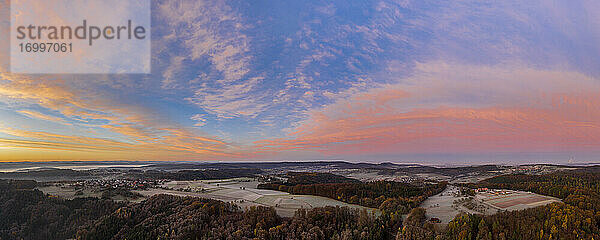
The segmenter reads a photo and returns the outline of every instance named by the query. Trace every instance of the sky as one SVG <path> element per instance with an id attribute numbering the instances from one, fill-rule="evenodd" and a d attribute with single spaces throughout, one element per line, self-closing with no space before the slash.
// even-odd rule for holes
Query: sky
<path id="1" fill-rule="evenodd" d="M 269 161 L 340 160 L 363 162 L 433 163 L 438 164 L 475 163 L 600 162 L 600 24 L 600 2 L 592 0 L 570 1 L 566 0 L 494 1 L 466 0 L 320 1 L 180 1 L 152 1 L 151 74 L 13 74 L 4 66 L 0 67 L 0 161 L 111 160 L 204 161 Z M 0 35 L 7 36 L 10 24 L 7 14 L 8 0 L 0 0 Z M 0 60 L 9 58 L 7 37 L 0 37 Z"/>

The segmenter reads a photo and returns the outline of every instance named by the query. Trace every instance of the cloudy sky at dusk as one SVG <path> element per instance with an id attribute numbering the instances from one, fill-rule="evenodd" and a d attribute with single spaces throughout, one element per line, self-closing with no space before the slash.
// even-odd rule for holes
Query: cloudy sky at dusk
<path id="1" fill-rule="evenodd" d="M 152 74 L 66 75 L 38 75 L 12 74 L 0 66 L 0 161 L 83 160 L 183 160 L 206 161 L 259 161 L 339 159 L 348 161 L 445 163 L 566 162 L 572 157 L 578 162 L 600 162 L 600 27 L 600 2 L 592 0 L 570 1 L 535 0 L 523 1 L 512 0 L 496 1 L 457 0 L 447 1 L 404 0 L 390 1 L 152 1 Z M 10 25 L 8 17 L 0 19 L 1 35 L 6 35 Z M 7 0 L 0 0 L 0 9 L 5 17 Z M 0 47 L 7 49 L 7 39 L 2 37 Z M 0 58 L 7 59 L 7 52 L 2 50 Z"/>

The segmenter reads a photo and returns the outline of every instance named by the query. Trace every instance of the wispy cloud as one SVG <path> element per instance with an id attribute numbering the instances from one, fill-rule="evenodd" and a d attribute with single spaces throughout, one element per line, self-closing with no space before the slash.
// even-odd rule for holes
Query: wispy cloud
<path id="1" fill-rule="evenodd" d="M 205 119 L 203 114 L 196 114 L 189 118 L 192 120 L 197 122 L 193 125 L 197 127 L 201 127 L 205 125 L 206 125 L 206 119 Z"/>
<path id="2" fill-rule="evenodd" d="M 191 159 L 209 159 L 217 156 L 225 157 L 230 155 L 227 144 L 213 137 L 202 136 L 182 126 L 166 121 L 161 121 L 159 116 L 153 116 L 152 111 L 139 106 L 133 106 L 109 99 L 106 95 L 93 91 L 80 89 L 67 85 L 67 81 L 54 78 L 48 79 L 42 76 L 36 77 L 31 77 L 0 72 L 0 97 L 19 103 L 16 107 L 28 104 L 60 113 L 64 118 L 96 123 L 92 127 L 112 132 L 121 135 L 116 140 L 46 132 L 38 132 L 7 127 L 2 131 L 6 134 L 16 137 L 15 139 L 4 139 L 4 146 L 24 148 L 30 147 L 32 151 L 48 150 L 79 151 L 85 150 L 108 151 L 120 159 L 134 158 L 139 159 L 144 158 L 151 159 L 155 157 L 163 159 L 171 159 L 170 155 Z M 28 116 L 43 120 L 58 122 L 64 122 L 63 118 L 54 117 L 27 109 L 16 110 Z M 135 156 L 136 151 L 146 151 L 146 154 Z M 78 154 L 77 157 L 86 157 Z M 79 127 L 85 129 L 85 125 Z"/>
<path id="3" fill-rule="evenodd" d="M 59 117 L 52 116 L 38 112 L 31 110 L 19 110 L 17 112 L 25 115 L 32 118 L 35 118 L 47 121 L 60 123 L 63 124 L 67 125 L 71 125 L 71 124 L 64 121 L 65 120 Z"/>
<path id="4" fill-rule="evenodd" d="M 479 66 L 433 62 L 419 64 L 413 77 L 401 79 L 396 83 L 380 85 L 365 92 L 342 95 L 332 104 L 309 112 L 310 117 L 301 123 L 287 138 L 256 142 L 267 151 L 301 150 L 318 151 L 327 155 L 369 154 L 380 153 L 396 154 L 482 152 L 591 151 L 600 146 L 600 97 L 600 81 L 578 73 L 539 70 L 515 65 Z"/>
<path id="5" fill-rule="evenodd" d="M 161 19 L 167 24 L 173 28 L 177 37 L 172 41 L 183 42 L 180 46 L 189 51 L 181 51 L 185 54 L 172 57 L 171 62 L 164 74 L 163 87 L 167 88 L 177 86 L 177 81 L 184 80 L 182 84 L 192 89 L 197 89 L 193 97 L 188 98 L 188 100 L 220 118 L 228 118 L 242 116 L 254 116 L 264 110 L 264 104 L 259 97 L 249 91 L 256 90 L 256 86 L 262 78 L 256 77 L 248 78 L 252 57 L 250 53 L 250 39 L 241 31 L 247 26 L 238 15 L 223 2 L 197 1 L 164 1 L 159 7 Z M 184 60 L 194 63 L 207 59 L 211 64 L 208 73 L 213 69 L 217 71 L 201 79 L 200 84 L 191 84 L 184 79 L 175 79 L 179 74 L 186 69 L 181 67 Z"/>
<path id="6" fill-rule="evenodd" d="M 266 108 L 266 104 L 261 101 L 265 96 L 255 95 L 251 91 L 256 88 L 263 79 L 262 77 L 255 77 L 239 83 L 225 85 L 221 88 L 217 89 L 209 88 L 205 88 L 197 90 L 194 97 L 188 98 L 187 100 L 200 106 L 208 112 L 214 114 L 218 117 L 223 118 L 239 117 L 240 116 L 254 117 Z"/>
<path id="7" fill-rule="evenodd" d="M 222 72 L 224 77 L 221 82 L 228 82 L 238 80 L 244 76 L 248 71 L 250 59 L 248 55 L 249 49 L 249 45 L 247 37 L 239 31 L 246 26 L 244 26 L 237 15 L 223 2 L 199 1 L 165 1 L 159 5 L 159 13 L 164 19 L 167 24 L 175 29 L 178 39 L 184 43 L 185 47 L 191 51 L 188 56 L 192 61 L 204 57 L 208 57 L 218 71 Z"/>

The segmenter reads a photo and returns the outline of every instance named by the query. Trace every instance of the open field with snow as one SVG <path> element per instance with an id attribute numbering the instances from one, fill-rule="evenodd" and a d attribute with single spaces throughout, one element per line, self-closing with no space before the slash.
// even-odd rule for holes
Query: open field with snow
<path id="1" fill-rule="evenodd" d="M 182 181 L 172 181 L 164 183 L 161 188 L 134 191 L 146 196 L 151 196 L 157 194 L 168 194 L 182 196 L 190 196 L 215 199 L 226 202 L 232 202 L 242 207 L 257 206 L 267 206 L 274 207 L 279 215 L 286 217 L 294 216 L 293 215 L 297 209 L 308 209 L 316 207 L 332 206 L 349 207 L 362 210 L 366 209 L 371 212 L 376 212 L 377 210 L 318 196 L 306 195 L 294 195 L 284 192 L 256 188 L 259 182 L 253 180 L 248 178 L 238 178 L 234 179 L 214 180 Z"/>
<path id="2" fill-rule="evenodd" d="M 450 185 L 443 192 L 436 195 L 430 197 L 423 202 L 420 206 L 426 209 L 426 216 L 428 219 L 435 218 L 439 218 L 442 224 L 446 224 L 450 222 L 454 217 L 462 211 L 464 212 L 468 212 L 468 210 L 458 208 L 452 203 L 457 200 L 461 198 L 457 196 L 459 191 L 458 187 Z"/>
<path id="3" fill-rule="evenodd" d="M 441 193 L 428 198 L 419 206 L 426 209 L 426 216 L 428 219 L 435 218 L 439 218 L 442 224 L 448 224 L 454 217 L 460 213 L 465 213 L 491 215 L 501 211 L 509 211 L 520 210 L 534 207 L 541 206 L 555 202 L 560 202 L 559 199 L 528 192 L 505 190 L 492 190 L 478 193 L 473 197 L 460 196 L 458 187 L 450 185 L 446 190 Z"/>
<path id="4" fill-rule="evenodd" d="M 520 210 L 544 205 L 555 202 L 560 202 L 560 200 L 556 198 L 537 194 L 528 192 L 517 191 L 503 190 L 496 191 L 490 191 L 476 194 L 476 198 L 485 204 L 495 208 L 499 210 L 506 211 Z"/>

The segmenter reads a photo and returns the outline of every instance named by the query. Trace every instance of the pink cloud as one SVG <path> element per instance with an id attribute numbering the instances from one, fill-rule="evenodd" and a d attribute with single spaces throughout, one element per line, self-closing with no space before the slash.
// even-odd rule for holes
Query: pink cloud
<path id="1" fill-rule="evenodd" d="M 598 81 L 577 73 L 535 70 L 527 68 L 444 65 L 434 63 L 420 66 L 414 77 L 400 80 L 397 84 L 383 85 L 338 99 L 333 104 L 310 111 L 308 119 L 300 123 L 287 138 L 264 140 L 256 143 L 263 151 L 309 150 L 332 156 L 355 154 L 479 153 L 492 152 L 538 152 L 591 151 L 600 148 L 600 89 Z M 464 96 L 479 98 L 471 103 Z M 481 93 L 489 93 L 490 100 L 480 99 L 486 97 Z"/>

